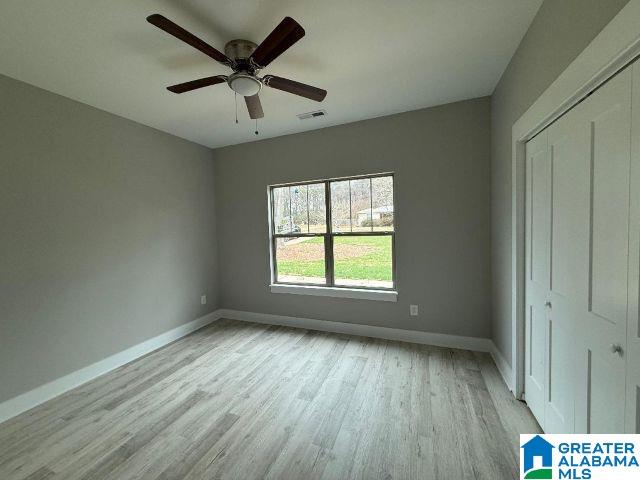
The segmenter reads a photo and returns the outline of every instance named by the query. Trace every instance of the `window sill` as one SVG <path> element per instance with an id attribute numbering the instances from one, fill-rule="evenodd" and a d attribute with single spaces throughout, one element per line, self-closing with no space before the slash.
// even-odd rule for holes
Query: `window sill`
<path id="1" fill-rule="evenodd" d="M 393 302 L 397 302 L 397 292 L 389 290 L 375 290 L 351 288 L 324 287 L 316 286 L 281 284 L 270 284 L 271 293 L 281 293 L 303 295 L 322 296 L 327 297 L 360 299 Z"/>

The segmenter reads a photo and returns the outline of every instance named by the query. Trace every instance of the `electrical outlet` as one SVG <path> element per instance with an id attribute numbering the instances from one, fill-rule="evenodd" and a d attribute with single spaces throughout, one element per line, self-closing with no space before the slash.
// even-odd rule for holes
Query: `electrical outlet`
<path id="1" fill-rule="evenodd" d="M 204 305 L 207 303 L 207 299 L 206 295 L 201 295 L 201 304 Z"/>
<path id="2" fill-rule="evenodd" d="M 410 315 L 413 316 L 418 316 L 418 305 L 410 305 Z"/>

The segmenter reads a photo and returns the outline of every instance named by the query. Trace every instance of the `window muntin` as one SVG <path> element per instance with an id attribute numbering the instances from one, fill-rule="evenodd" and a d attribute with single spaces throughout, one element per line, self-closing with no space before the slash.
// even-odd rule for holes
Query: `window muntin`
<path id="1" fill-rule="evenodd" d="M 272 279 L 274 283 L 335 287 L 391 290 L 395 288 L 395 230 L 393 173 L 274 186 L 269 188 L 271 208 L 270 212 L 272 260 Z"/>

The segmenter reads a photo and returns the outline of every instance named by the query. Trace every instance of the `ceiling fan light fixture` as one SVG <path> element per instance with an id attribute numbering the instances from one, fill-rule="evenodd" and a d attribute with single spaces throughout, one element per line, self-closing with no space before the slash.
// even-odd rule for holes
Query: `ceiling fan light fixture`
<path id="1" fill-rule="evenodd" d="M 228 79 L 228 83 L 231 89 L 240 95 L 247 97 L 248 96 L 254 96 L 260 92 L 262 84 L 258 79 L 250 75 L 242 73 L 232 74 Z"/>

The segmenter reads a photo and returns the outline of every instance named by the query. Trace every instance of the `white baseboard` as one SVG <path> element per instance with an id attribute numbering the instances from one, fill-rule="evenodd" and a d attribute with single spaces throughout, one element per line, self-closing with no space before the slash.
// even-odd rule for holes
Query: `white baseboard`
<path id="1" fill-rule="evenodd" d="M 221 318 L 218 314 L 218 310 L 145 341 L 81 369 L 59 378 L 18 396 L 0 403 L 0 423 L 5 421 L 93 379 L 166 345 L 198 329 Z"/>
<path id="2" fill-rule="evenodd" d="M 276 315 L 225 309 L 221 309 L 217 311 L 220 318 L 225 318 L 265 324 L 271 324 L 337 333 L 347 334 L 392 340 L 396 340 L 428 345 L 490 353 L 496 366 L 509 390 L 513 393 L 515 384 L 512 369 L 491 339 L 432 333 L 422 331 L 408 330 L 348 323 Z"/>
<path id="3" fill-rule="evenodd" d="M 414 343 L 484 352 L 491 352 L 493 342 L 486 338 L 460 336 L 375 326 L 302 318 L 224 309 L 216 311 L 220 318 L 225 318 L 258 323 L 271 324 L 337 333 L 347 334 L 392 340 L 396 340 Z"/>
<path id="4" fill-rule="evenodd" d="M 266 324 L 280 325 L 322 331 L 362 336 L 444 347 L 462 349 L 490 353 L 508 388 L 513 391 L 513 379 L 512 370 L 493 342 L 486 338 L 460 336 L 374 326 L 259 313 L 224 309 L 219 309 L 209 314 L 150 339 L 81 369 L 64 376 L 4 402 L 0 404 L 0 423 L 5 421 L 49 400 L 170 343 L 206 325 L 222 318 Z"/>
<path id="5" fill-rule="evenodd" d="M 512 367 L 507 362 L 502 354 L 493 341 L 491 341 L 491 346 L 490 353 L 504 381 L 511 392 L 515 394 L 514 388 L 515 384 Z"/>

